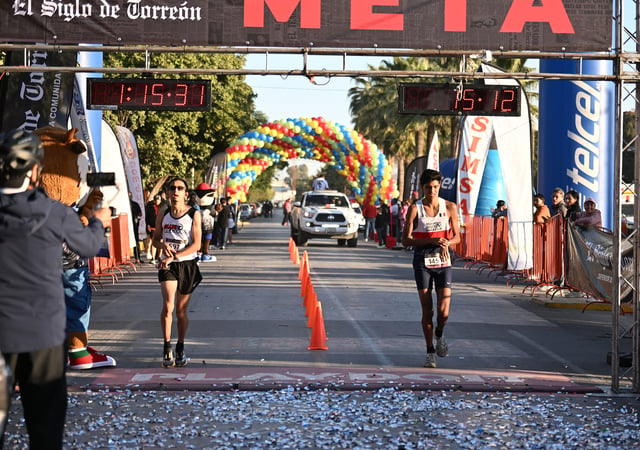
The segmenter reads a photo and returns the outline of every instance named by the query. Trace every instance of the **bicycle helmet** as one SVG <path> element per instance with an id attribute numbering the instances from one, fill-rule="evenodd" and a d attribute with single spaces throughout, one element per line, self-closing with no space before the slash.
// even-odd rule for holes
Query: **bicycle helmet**
<path id="1" fill-rule="evenodd" d="M 0 135 L 0 176 L 5 180 L 20 178 L 25 176 L 28 171 L 32 169 L 34 165 L 42 160 L 44 154 L 44 150 L 40 139 L 34 134 L 21 129 L 17 129 Z"/>

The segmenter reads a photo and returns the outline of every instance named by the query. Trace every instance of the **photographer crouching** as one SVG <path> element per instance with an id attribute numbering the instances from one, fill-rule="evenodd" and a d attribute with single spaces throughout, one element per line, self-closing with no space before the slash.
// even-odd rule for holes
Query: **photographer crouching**
<path id="1" fill-rule="evenodd" d="M 95 256 L 104 242 L 105 227 L 110 225 L 112 215 L 108 207 L 95 210 L 86 228 L 72 208 L 52 199 L 38 186 L 43 155 L 42 144 L 37 136 L 23 130 L 16 130 L 0 136 L 0 291 L 0 348 L 13 377 L 11 387 L 20 386 L 20 392 L 31 449 L 62 449 L 67 399 L 65 372 L 67 353 L 65 338 L 66 313 L 62 281 L 62 252 L 63 242 L 82 257 Z M 3 435 L 0 435 L 0 448 L 3 448 Z"/>

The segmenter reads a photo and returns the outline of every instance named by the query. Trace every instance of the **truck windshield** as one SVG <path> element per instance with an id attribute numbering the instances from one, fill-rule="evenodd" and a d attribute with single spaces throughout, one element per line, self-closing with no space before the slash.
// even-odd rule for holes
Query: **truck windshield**
<path id="1" fill-rule="evenodd" d="M 306 206 L 324 206 L 328 205 L 336 207 L 345 207 L 349 205 L 346 198 L 339 196 L 317 195 L 312 195 L 307 197 L 306 202 Z"/>

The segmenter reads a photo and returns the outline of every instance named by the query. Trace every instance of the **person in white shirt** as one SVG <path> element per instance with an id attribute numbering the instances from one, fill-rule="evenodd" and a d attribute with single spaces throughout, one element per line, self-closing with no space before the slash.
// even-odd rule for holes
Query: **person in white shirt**
<path id="1" fill-rule="evenodd" d="M 320 176 L 314 180 L 312 184 L 313 190 L 327 190 L 329 189 L 329 185 L 324 176 Z"/>

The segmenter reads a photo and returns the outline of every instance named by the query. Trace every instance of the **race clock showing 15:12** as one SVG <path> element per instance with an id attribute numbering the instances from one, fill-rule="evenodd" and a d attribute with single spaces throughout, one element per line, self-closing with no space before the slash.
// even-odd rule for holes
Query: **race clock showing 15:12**
<path id="1" fill-rule="evenodd" d="M 211 80 L 184 79 L 122 78 L 115 79 L 105 78 L 87 78 L 87 89 L 88 95 L 87 108 L 93 110 L 148 110 L 171 111 L 209 111 L 211 107 Z"/>
<path id="2" fill-rule="evenodd" d="M 399 84 L 399 112 L 403 114 L 436 115 L 473 115 L 496 116 L 520 116 L 520 97 L 521 87 L 517 85 L 480 85 L 472 84 L 418 83 L 416 84 Z"/>

